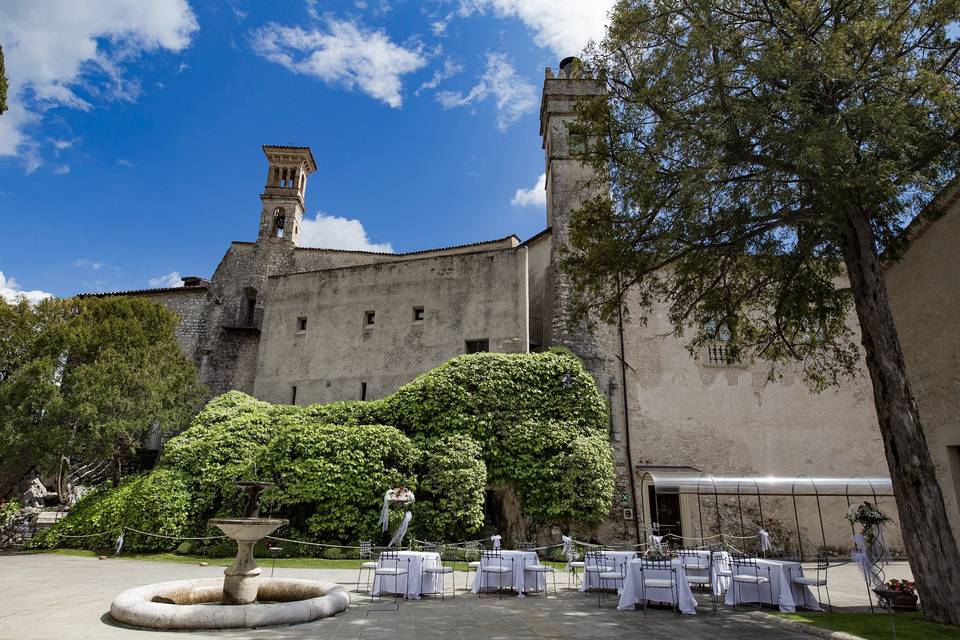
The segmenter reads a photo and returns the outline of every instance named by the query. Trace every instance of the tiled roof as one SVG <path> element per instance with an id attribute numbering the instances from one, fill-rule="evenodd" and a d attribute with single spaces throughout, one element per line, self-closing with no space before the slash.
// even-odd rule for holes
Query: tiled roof
<path id="1" fill-rule="evenodd" d="M 502 242 L 514 238 L 519 242 L 519 239 L 514 233 L 501 238 L 458 245 L 426 249 L 400 253 L 377 252 L 369 251 L 312 247 L 296 247 L 296 250 L 313 251 L 323 251 L 377 255 L 382 255 L 402 257 L 427 253 L 467 248 Z M 235 244 L 255 244 L 253 243 L 242 243 L 238 242 Z"/>
<path id="2" fill-rule="evenodd" d="M 81 293 L 76 296 L 80 298 L 89 297 L 100 297 L 119 296 L 149 294 L 160 293 L 170 293 L 189 292 L 207 290 L 208 284 L 202 284 L 188 287 L 184 286 L 177 287 L 157 288 L 133 290 L 129 290 L 105 292 Z"/>

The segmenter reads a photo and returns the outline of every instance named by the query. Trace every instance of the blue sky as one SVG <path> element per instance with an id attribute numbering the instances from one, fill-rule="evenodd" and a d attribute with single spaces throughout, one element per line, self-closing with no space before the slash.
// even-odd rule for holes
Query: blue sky
<path id="1" fill-rule="evenodd" d="M 266 168 L 260 147 L 263 143 L 311 146 L 319 168 L 307 185 L 306 245 L 403 251 L 477 241 L 515 233 L 525 239 L 544 227 L 538 111 L 544 69 L 601 34 L 610 2 L 579 0 L 383 0 L 255 2 L 248 0 L 9 0 L 0 4 L 0 34 L 11 84 L 11 110 L 0 117 L 0 294 L 69 295 L 84 291 L 133 289 L 176 282 L 178 274 L 209 276 L 232 240 L 255 240 Z"/>

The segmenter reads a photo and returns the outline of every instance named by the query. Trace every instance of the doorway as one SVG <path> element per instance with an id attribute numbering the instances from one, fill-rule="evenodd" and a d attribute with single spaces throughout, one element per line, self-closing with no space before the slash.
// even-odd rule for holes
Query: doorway
<path id="1" fill-rule="evenodd" d="M 658 535 L 672 534 L 678 537 L 682 535 L 680 500 L 679 494 L 673 493 L 659 493 L 652 484 L 648 489 L 649 500 L 652 522 L 658 526 Z"/>

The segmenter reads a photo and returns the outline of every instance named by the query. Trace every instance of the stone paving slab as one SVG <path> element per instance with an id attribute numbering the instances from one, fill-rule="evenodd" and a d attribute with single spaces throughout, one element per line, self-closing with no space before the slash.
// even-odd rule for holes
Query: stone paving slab
<path id="1" fill-rule="evenodd" d="M 566 574 L 558 574 L 559 596 L 531 595 L 525 598 L 486 596 L 480 598 L 463 590 L 466 575 L 458 572 L 455 581 L 460 589 L 456 598 L 425 597 L 418 601 L 402 601 L 396 607 L 391 597 L 372 602 L 364 593 L 355 593 L 357 574 L 356 570 L 276 569 L 276 576 L 338 581 L 348 587 L 354 600 L 349 610 L 333 618 L 290 627 L 204 632 L 164 632 L 137 630 L 117 625 L 107 614 L 114 595 L 128 588 L 148 583 L 187 578 L 209 578 L 222 576 L 223 567 L 116 559 L 100 560 L 91 558 L 42 554 L 38 555 L 0 555 L 0 640 L 104 639 L 181 640 L 188 638 L 253 640 L 271 638 L 282 640 L 325 638 L 332 640 L 544 640 L 615 640 L 642 637 L 646 640 L 709 639 L 749 640 L 760 639 L 810 640 L 807 636 L 750 616 L 747 611 L 710 613 L 708 599 L 702 596 L 699 615 L 676 618 L 669 610 L 649 610 L 646 619 L 641 611 L 617 611 L 614 597 L 598 608 L 597 599 L 566 588 Z M 835 605 L 866 605 L 862 582 L 840 571 L 831 574 L 831 593 Z M 269 561 L 263 573 L 269 575 Z M 893 571 L 899 577 L 905 571 Z"/>

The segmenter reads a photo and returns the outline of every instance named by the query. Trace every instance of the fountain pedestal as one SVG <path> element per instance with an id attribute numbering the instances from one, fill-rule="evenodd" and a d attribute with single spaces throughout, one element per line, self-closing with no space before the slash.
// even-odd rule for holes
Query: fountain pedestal
<path id="1" fill-rule="evenodd" d="M 210 524 L 215 526 L 237 542 L 238 550 L 237 555 L 233 562 L 224 572 L 223 603 L 233 605 L 249 604 L 256 601 L 261 570 L 256 565 L 253 555 L 253 547 L 257 541 L 269 535 L 279 527 L 289 523 L 284 519 L 258 518 L 218 518 L 210 520 Z"/>

